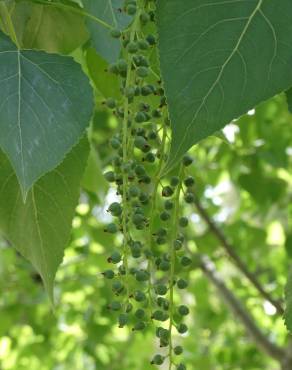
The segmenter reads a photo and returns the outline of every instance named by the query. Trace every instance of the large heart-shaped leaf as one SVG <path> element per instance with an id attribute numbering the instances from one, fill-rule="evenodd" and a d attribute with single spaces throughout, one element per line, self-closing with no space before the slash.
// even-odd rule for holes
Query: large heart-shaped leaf
<path id="1" fill-rule="evenodd" d="M 89 148 L 87 139 L 82 139 L 80 143 L 68 154 L 63 163 L 51 172 L 42 177 L 32 188 L 28 193 L 26 203 L 22 202 L 21 191 L 16 176 L 6 156 L 0 150 L 0 229 L 5 236 L 18 251 L 32 263 L 41 276 L 49 296 L 53 301 L 53 283 L 57 269 L 63 258 L 63 252 L 69 240 L 72 220 L 79 195 L 79 187 L 88 156 Z"/>
<path id="2" fill-rule="evenodd" d="M 107 26 L 87 17 L 87 23 L 91 35 L 93 46 L 100 55 L 110 63 L 115 62 L 118 58 L 121 48 L 121 41 L 112 37 L 110 33 L 111 29 L 114 28 L 122 30 L 130 23 L 131 19 L 128 15 L 121 11 L 124 4 L 124 0 L 83 0 L 84 8 L 89 14 L 104 22 Z"/>
<path id="3" fill-rule="evenodd" d="M 76 144 L 89 123 L 93 105 L 92 91 L 88 79 L 83 73 L 80 67 L 72 58 L 38 51 L 19 51 L 8 37 L 0 32 L 0 147 L 8 156 L 18 177 L 24 196 L 36 180 L 44 174 L 57 166 L 74 144 Z"/>
<path id="4" fill-rule="evenodd" d="M 215 132 L 235 118 L 243 114 L 262 101 L 292 86 L 292 24 L 291 20 L 292 8 L 291 0 L 274 1 L 270 0 L 232 0 L 228 1 L 214 0 L 159 0 L 157 6 L 160 57 L 162 74 L 165 86 L 173 132 L 171 152 L 167 168 L 172 167 L 192 145 Z"/>

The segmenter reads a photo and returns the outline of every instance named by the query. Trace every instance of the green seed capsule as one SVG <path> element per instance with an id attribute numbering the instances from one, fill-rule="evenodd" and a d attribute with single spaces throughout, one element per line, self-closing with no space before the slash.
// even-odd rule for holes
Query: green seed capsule
<path id="1" fill-rule="evenodd" d="M 156 310 L 156 312 L 155 310 L 152 316 L 153 319 L 159 321 L 163 322 L 167 320 L 168 320 L 169 316 L 166 312 L 160 310 Z"/>
<path id="2" fill-rule="evenodd" d="M 150 34 L 146 37 L 147 42 L 152 46 L 156 44 L 156 40 L 155 36 L 154 36 Z"/>
<path id="3" fill-rule="evenodd" d="M 116 281 L 114 281 L 112 285 L 112 289 L 117 292 L 122 290 L 123 288 L 123 284 L 118 280 Z"/>
<path id="4" fill-rule="evenodd" d="M 175 250 L 179 250 L 181 249 L 183 244 L 182 244 L 181 240 L 177 239 L 173 242 L 173 245 Z"/>
<path id="5" fill-rule="evenodd" d="M 160 365 L 162 365 L 164 361 L 164 357 L 162 355 L 158 354 L 156 354 L 153 358 L 151 362 L 151 364 Z"/>
<path id="6" fill-rule="evenodd" d="M 145 166 L 139 165 L 138 164 L 135 168 L 135 172 L 137 176 L 141 177 L 146 175 L 146 171 L 144 167 Z"/>
<path id="7" fill-rule="evenodd" d="M 127 314 L 122 313 L 121 315 L 120 313 L 118 320 L 120 329 L 121 328 L 123 328 L 126 324 L 127 326 L 127 324 L 129 320 L 129 318 Z"/>
<path id="8" fill-rule="evenodd" d="M 186 193 L 184 197 L 185 202 L 189 204 L 193 203 L 195 199 L 194 194 L 192 193 Z"/>
<path id="9" fill-rule="evenodd" d="M 140 123 L 146 122 L 147 118 L 144 112 L 140 111 L 141 112 L 137 112 L 135 116 L 135 122 Z"/>
<path id="10" fill-rule="evenodd" d="M 115 275 L 114 271 L 110 270 L 107 270 L 103 272 L 104 277 L 107 279 L 112 279 L 116 276 Z"/>
<path id="11" fill-rule="evenodd" d="M 151 153 L 147 153 L 146 157 L 145 155 L 145 160 L 150 163 L 154 163 L 156 158 L 154 154 L 150 152 Z"/>
<path id="12" fill-rule="evenodd" d="M 139 196 L 140 192 L 140 191 L 139 187 L 135 186 L 136 185 L 131 185 L 129 188 L 129 195 L 131 198 L 135 198 Z"/>
<path id="13" fill-rule="evenodd" d="M 142 14 L 141 12 L 140 19 L 141 23 L 145 25 L 150 19 L 150 17 L 148 13 L 144 12 Z"/>
<path id="14" fill-rule="evenodd" d="M 134 41 L 133 42 L 129 42 L 127 46 L 128 52 L 132 54 L 136 53 L 138 51 L 139 47 L 138 43 Z"/>
<path id="15" fill-rule="evenodd" d="M 162 192 L 162 196 L 165 197 L 170 197 L 172 196 L 174 192 L 172 188 L 169 186 L 167 186 L 163 188 Z"/>
<path id="16" fill-rule="evenodd" d="M 159 265 L 159 269 L 163 271 L 169 271 L 170 269 L 170 264 L 169 262 L 164 260 L 165 261 L 162 261 Z"/>
<path id="17" fill-rule="evenodd" d="M 174 353 L 177 355 L 181 355 L 183 352 L 183 348 L 180 346 L 176 346 L 174 349 Z"/>
<path id="18" fill-rule="evenodd" d="M 188 187 L 192 187 L 195 183 L 195 182 L 194 178 L 190 176 L 191 177 L 187 177 L 184 181 L 185 186 Z"/>
<path id="19" fill-rule="evenodd" d="M 112 171 L 108 171 L 110 172 L 106 172 L 104 175 L 104 176 L 106 180 L 106 181 L 111 182 L 115 182 L 116 178 L 115 173 Z"/>
<path id="20" fill-rule="evenodd" d="M 144 270 L 139 270 L 141 271 L 137 271 L 136 276 L 136 280 L 140 282 L 143 282 L 149 280 L 149 274 L 148 272 Z"/>
<path id="21" fill-rule="evenodd" d="M 144 137 L 142 136 L 136 136 L 134 142 L 135 147 L 139 149 L 141 149 L 146 146 L 148 145 L 148 144 Z M 139 165 L 137 166 L 136 165 L 135 171 L 136 173 L 136 168 L 138 167 L 138 168 L 142 167 L 141 165 Z M 143 175 L 145 174 L 145 170 L 143 166 L 143 169 Z"/>
<path id="22" fill-rule="evenodd" d="M 166 329 L 161 327 L 158 327 L 156 330 L 156 335 L 158 338 L 168 340 L 170 336 L 170 334 L 169 330 Z"/>
<path id="23" fill-rule="evenodd" d="M 120 204 L 121 203 L 115 202 L 110 205 L 108 211 L 109 209 L 109 211 L 113 216 L 117 216 L 117 217 L 121 215 L 122 213 L 122 208 Z"/>
<path id="24" fill-rule="evenodd" d="M 191 259 L 186 256 L 183 256 L 180 261 L 180 262 L 183 267 L 187 267 L 187 266 L 191 265 L 192 261 Z"/>
<path id="25" fill-rule="evenodd" d="M 119 263 L 120 262 L 122 258 L 120 253 L 117 251 L 116 251 L 112 253 L 109 259 L 109 262 L 111 262 L 115 264 Z"/>
<path id="26" fill-rule="evenodd" d="M 184 305 L 180 305 L 178 308 L 178 313 L 182 316 L 187 316 L 189 313 L 189 309 L 188 307 Z"/>
<path id="27" fill-rule="evenodd" d="M 148 50 L 149 46 L 149 43 L 145 40 L 139 40 L 138 43 L 139 49 L 145 51 L 143 50 Z"/>
<path id="28" fill-rule="evenodd" d="M 119 149 L 121 144 L 119 139 L 115 138 L 112 138 L 110 141 L 110 145 L 112 148 L 116 150 Z"/>
<path id="29" fill-rule="evenodd" d="M 110 308 L 114 311 L 118 311 L 121 310 L 122 307 L 120 302 L 116 301 L 114 301 L 110 304 Z"/>
<path id="30" fill-rule="evenodd" d="M 188 283 L 187 281 L 183 279 L 179 279 L 177 282 L 177 286 L 179 289 L 183 289 L 187 288 L 188 284 Z"/>
<path id="31" fill-rule="evenodd" d="M 168 291 L 167 286 L 166 286 L 162 284 L 158 284 L 154 289 L 155 289 L 155 293 L 159 295 L 165 295 L 167 292 Z"/>
<path id="32" fill-rule="evenodd" d="M 113 38 L 120 38 L 121 36 L 121 31 L 117 29 L 112 29 L 110 33 Z"/>
<path id="33" fill-rule="evenodd" d="M 144 215 L 139 214 L 135 214 L 132 216 L 132 220 L 133 224 L 137 226 L 138 225 L 140 225 L 144 223 L 145 219 Z"/>
<path id="34" fill-rule="evenodd" d="M 109 224 L 105 227 L 105 231 L 111 233 L 109 234 L 114 234 L 118 232 L 118 227 L 115 223 L 111 223 Z"/>
<path id="35" fill-rule="evenodd" d="M 152 111 L 152 117 L 155 118 L 161 118 L 162 116 L 162 112 L 160 111 L 162 110 L 156 109 Z"/>
<path id="36" fill-rule="evenodd" d="M 137 302 L 141 302 L 145 300 L 146 300 L 146 295 L 141 291 L 136 291 L 134 294 L 134 298 Z"/>
<path id="37" fill-rule="evenodd" d="M 117 63 L 118 70 L 120 73 L 123 72 L 127 72 L 127 69 L 128 65 L 126 60 L 122 59 L 120 59 Z"/>
<path id="38" fill-rule="evenodd" d="M 157 231 L 157 235 L 161 237 L 163 237 L 167 236 L 167 230 L 165 228 L 161 228 Z"/>
<path id="39" fill-rule="evenodd" d="M 186 366 L 184 364 L 180 363 L 181 364 L 178 364 L 176 369 L 179 370 L 186 370 Z"/>
<path id="40" fill-rule="evenodd" d="M 168 221 L 170 218 L 170 214 L 168 212 L 164 211 L 160 214 L 160 219 L 163 221 Z"/>
<path id="41" fill-rule="evenodd" d="M 167 240 L 166 238 L 158 236 L 156 239 L 156 243 L 159 245 L 163 245 L 166 244 Z"/>
<path id="42" fill-rule="evenodd" d="M 116 107 L 116 100 L 113 98 L 108 98 L 105 103 L 108 108 L 113 109 Z"/>
<path id="43" fill-rule="evenodd" d="M 142 78 L 144 78 L 148 76 L 149 72 L 148 68 L 143 66 L 139 67 L 137 69 L 137 75 Z"/>
<path id="44" fill-rule="evenodd" d="M 178 325 L 177 330 L 180 334 L 183 334 L 187 332 L 188 330 L 188 328 L 186 324 L 182 323 Z"/>
<path id="45" fill-rule="evenodd" d="M 142 96 L 147 96 L 153 93 L 152 89 L 148 86 L 150 85 L 144 85 L 146 86 L 142 86 L 141 91 Z"/>
<path id="46" fill-rule="evenodd" d="M 133 330 L 140 331 L 144 330 L 146 326 L 146 324 L 142 321 L 140 321 L 136 323 L 133 329 Z"/>
<path id="47" fill-rule="evenodd" d="M 135 95 L 135 88 L 130 86 L 131 87 L 127 87 L 124 91 L 124 95 L 129 99 L 133 98 Z"/>
<path id="48" fill-rule="evenodd" d="M 181 217 L 179 220 L 179 226 L 184 228 L 185 227 L 189 226 L 188 225 L 188 219 L 185 217 Z"/>
<path id="49" fill-rule="evenodd" d="M 189 166 L 193 163 L 193 159 L 189 156 L 187 155 L 183 157 L 183 165 L 187 167 L 188 166 Z"/>
<path id="50" fill-rule="evenodd" d="M 145 311 L 142 309 L 137 309 L 135 313 L 135 316 L 139 319 L 143 319 L 145 316 Z"/>

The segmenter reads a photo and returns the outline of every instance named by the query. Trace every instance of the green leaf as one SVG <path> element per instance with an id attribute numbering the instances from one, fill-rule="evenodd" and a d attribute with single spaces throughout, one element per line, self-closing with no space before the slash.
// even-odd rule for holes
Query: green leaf
<path id="1" fill-rule="evenodd" d="M 261 102 L 292 86 L 292 70 L 291 66 L 292 52 L 291 44 L 292 32 L 292 24 L 288 15 L 292 14 L 292 2 L 288 0 L 281 1 L 281 6 L 275 1 L 252 0 L 248 1 L 224 1 L 216 0 L 211 2 L 199 0 L 160 0 L 157 8 L 160 57 L 162 74 L 168 102 L 173 134 L 170 158 L 166 170 L 178 162 L 190 147 L 218 130 L 235 118 L 243 114 Z"/>
<path id="2" fill-rule="evenodd" d="M 124 4 L 124 0 L 83 0 L 84 10 L 91 15 L 103 21 L 106 24 L 102 24 L 88 17 L 87 19 L 87 23 L 91 36 L 93 45 L 96 50 L 107 62 L 112 63 L 118 59 L 121 48 L 121 41 L 112 37 L 110 33 L 111 29 L 116 28 L 122 30 L 128 26 L 132 18 L 127 15 L 123 12 L 121 10 Z"/>
<path id="3" fill-rule="evenodd" d="M 70 152 L 61 165 L 40 179 L 28 193 L 26 203 L 22 202 L 21 190 L 13 170 L 6 156 L 0 151 L 0 228 L 4 235 L 19 252 L 32 263 L 41 276 L 51 300 L 53 301 L 53 283 L 57 269 L 62 261 L 64 249 L 68 243 L 71 229 L 71 225 L 78 199 L 80 182 L 85 168 L 89 150 L 88 139 L 82 139 L 78 145 Z"/>
<path id="4" fill-rule="evenodd" d="M 121 98 L 120 86 L 120 82 L 118 76 L 111 73 L 107 72 L 108 64 L 103 58 L 99 56 L 93 48 L 91 48 L 86 52 L 86 57 L 87 65 L 90 76 L 94 83 L 98 92 L 103 96 L 101 97 L 107 98 L 111 97 L 119 99 Z"/>
<path id="5" fill-rule="evenodd" d="M 100 160 L 98 154 L 95 149 L 91 147 L 87 165 L 82 181 L 82 187 L 88 191 L 95 193 L 98 197 L 101 202 L 104 198 L 108 190 L 108 184 L 104 178 L 103 174 Z"/>
<path id="6" fill-rule="evenodd" d="M 27 1 L 11 2 L 8 5 L 10 17 L 14 27 L 17 38 L 21 48 L 30 49 L 40 49 L 52 53 L 68 54 L 85 43 L 89 36 L 85 26 L 84 16 L 80 14 L 76 14 L 73 9 L 72 11 L 67 7 L 64 9 L 52 6 L 51 4 L 45 5 L 35 3 Z M 3 13 L 4 25 L 4 31 L 9 35 L 9 30 L 5 22 L 5 18 Z M 0 14 L 1 16 L 1 7 Z"/>
<path id="7" fill-rule="evenodd" d="M 19 51 L 6 35 L 0 32 L 0 128 L 1 132 L 0 139 L 0 147 L 7 154 L 18 177 L 24 197 L 35 181 L 40 177 L 57 166 L 62 160 L 66 154 L 76 144 L 89 123 L 93 105 L 92 91 L 87 78 L 83 73 L 80 67 L 72 58 L 43 52 L 27 51 Z"/>

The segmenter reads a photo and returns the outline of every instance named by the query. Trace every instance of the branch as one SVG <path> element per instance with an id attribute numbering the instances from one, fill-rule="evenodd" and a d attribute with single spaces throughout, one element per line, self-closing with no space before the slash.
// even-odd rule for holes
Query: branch
<path id="1" fill-rule="evenodd" d="M 231 291 L 227 287 L 222 279 L 216 270 L 214 263 L 208 258 L 208 257 L 204 256 L 200 258 L 200 267 L 204 273 L 207 277 L 218 290 L 224 301 L 230 308 L 234 314 L 236 318 L 240 320 L 250 335 L 254 340 L 256 345 L 264 352 L 269 356 L 282 363 L 283 359 L 287 356 L 286 355 L 285 351 L 270 341 L 258 327 L 250 315 L 247 310 Z"/>
<path id="2" fill-rule="evenodd" d="M 264 298 L 272 304 L 276 309 L 278 314 L 282 316 L 284 314 L 284 310 L 280 301 L 277 300 L 272 297 L 269 292 L 267 292 L 258 280 L 254 273 L 251 272 L 246 264 L 242 260 L 236 252 L 236 247 L 232 246 L 223 233 L 218 227 L 201 204 L 199 200 L 195 194 L 194 203 L 198 211 L 201 216 L 205 221 L 214 235 L 220 242 L 227 253 L 232 259 L 235 263 L 239 269 L 247 278 Z"/>

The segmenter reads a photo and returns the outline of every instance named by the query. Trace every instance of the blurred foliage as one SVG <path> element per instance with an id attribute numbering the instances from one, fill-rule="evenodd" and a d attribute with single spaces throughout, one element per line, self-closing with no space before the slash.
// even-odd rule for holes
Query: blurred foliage
<path id="1" fill-rule="evenodd" d="M 134 335 L 126 329 L 118 329 L 115 316 L 108 311 L 107 304 L 112 295 L 109 283 L 105 281 L 101 273 L 107 268 L 107 256 L 115 247 L 117 240 L 103 232 L 104 224 L 110 221 L 110 216 L 106 211 L 108 205 L 116 196 L 102 184 L 103 195 L 97 187 L 104 182 L 99 166 L 106 168 L 111 156 L 108 140 L 114 132 L 116 121 L 104 111 L 98 109 L 93 120 L 91 133 L 93 148 L 91 167 L 98 170 L 88 172 L 74 220 L 71 240 L 63 263 L 57 275 L 55 292 L 57 304 L 53 311 L 45 293 L 39 277 L 26 260 L 16 253 L 5 240 L 1 240 L 0 251 L 0 369 L 5 370 L 83 370 L 145 370 L 152 369 L 149 360 L 156 344 L 151 330 Z M 251 270 L 255 272 L 264 287 L 276 298 L 282 298 L 290 259 L 292 255 L 291 231 L 292 159 L 292 117 L 288 110 L 284 96 L 277 96 L 226 127 L 223 132 L 227 140 L 212 136 L 191 150 L 195 160 L 189 172 L 196 178 L 196 189 L 202 203 Z M 192 313 L 189 317 L 190 330 L 185 340 L 185 360 L 189 369 L 215 370 L 250 370 L 275 369 L 275 362 L 258 350 L 239 321 L 234 318 L 211 284 L 206 279 L 200 270 L 193 270 L 186 276 L 191 285 L 184 299 L 191 307 Z M 271 340 L 279 344 L 285 344 L 287 332 L 282 319 L 276 316 L 274 308 L 259 296 L 257 292 L 226 257 L 218 241 L 208 230 L 204 222 L 192 207 L 187 204 L 185 212 L 190 215 L 189 248 L 209 255 L 215 262 L 227 285 L 246 306 L 264 332 L 269 334 Z M 90 173 L 96 177 L 90 179 Z"/>

